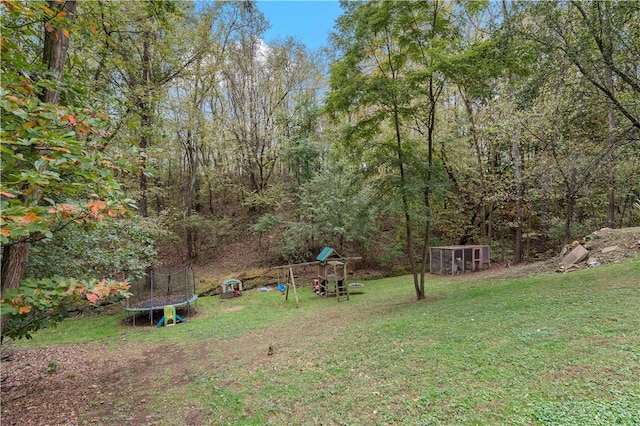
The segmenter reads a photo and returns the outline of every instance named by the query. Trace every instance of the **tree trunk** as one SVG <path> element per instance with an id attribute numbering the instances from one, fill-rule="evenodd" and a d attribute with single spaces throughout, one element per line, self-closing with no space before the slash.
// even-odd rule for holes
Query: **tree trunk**
<path id="1" fill-rule="evenodd" d="M 186 167 L 189 173 L 186 205 L 184 207 L 186 219 L 190 218 L 194 210 L 194 204 L 196 204 L 196 194 L 198 189 L 197 180 L 197 170 L 199 166 L 199 156 L 197 143 L 192 131 L 188 129 L 186 145 L 188 166 L 187 164 Z M 197 256 L 197 249 L 196 245 L 197 239 L 197 230 L 192 227 L 189 222 L 187 225 L 187 243 L 188 255 L 190 259 L 195 259 Z"/>
<path id="2" fill-rule="evenodd" d="M 616 182 L 615 175 L 615 168 L 613 165 L 613 161 L 610 161 L 609 166 L 609 180 L 607 200 L 607 210 L 608 228 L 616 228 L 615 213 L 615 186 Z"/>
<path id="3" fill-rule="evenodd" d="M 62 80 L 64 65 L 66 61 L 70 40 L 60 28 L 49 32 L 45 27 L 44 47 L 43 52 L 43 63 L 47 66 L 48 70 L 51 74 L 51 79 L 57 82 Z M 41 99 L 46 103 L 59 104 L 59 91 L 57 87 L 50 90 L 45 90 Z M 67 0 L 62 7 L 61 12 L 66 12 L 66 19 L 71 20 L 75 12 L 77 4 L 75 0 Z M 56 1 L 52 0 L 49 3 L 49 7 L 54 10 L 58 9 L 60 3 Z"/>
<path id="4" fill-rule="evenodd" d="M 568 244 L 571 237 L 571 226 L 572 220 L 574 213 L 576 201 L 576 179 L 577 171 L 575 167 L 571 167 L 566 198 L 566 216 L 565 221 L 564 240 L 564 244 Z"/>
<path id="5" fill-rule="evenodd" d="M 427 125 L 428 159 L 427 182 L 424 192 L 424 197 L 425 213 L 427 216 L 423 238 L 423 243 L 421 264 L 420 283 L 419 289 L 417 293 L 417 300 L 425 299 L 425 279 L 427 267 L 430 261 L 430 253 L 429 249 L 430 245 L 431 229 L 431 193 L 430 184 L 432 177 L 433 156 L 436 113 L 437 96 L 434 90 L 434 78 L 432 73 L 429 80 L 429 107 L 430 107 Z"/>
<path id="6" fill-rule="evenodd" d="M 473 109 L 470 100 L 460 91 L 461 95 L 462 95 L 470 125 L 470 131 L 475 151 L 480 181 L 480 187 L 478 188 L 480 193 L 480 211 L 479 218 L 480 236 L 485 243 L 489 243 L 488 239 L 486 206 L 486 187 L 484 167 L 482 159 L 482 154 L 477 130 L 473 113 Z"/>
<path id="7" fill-rule="evenodd" d="M 614 155 L 611 155 L 610 161 L 608 162 L 609 174 L 607 201 L 607 210 L 608 228 L 616 228 L 615 215 L 615 188 L 616 184 L 615 173 L 615 166 Z M 615 132 L 616 132 L 615 106 L 611 99 L 607 97 L 608 111 L 608 143 L 613 153 L 613 147 L 616 142 Z M 607 66 L 605 69 L 606 82 L 611 93 L 614 94 L 614 82 L 611 68 Z"/>
<path id="8" fill-rule="evenodd" d="M 142 74 L 142 82 L 145 93 L 142 94 L 138 106 L 140 110 L 141 117 L 141 135 L 139 144 L 140 150 L 140 162 L 139 185 L 140 192 L 139 209 L 139 214 L 143 217 L 148 217 L 148 184 L 147 177 L 145 173 L 146 166 L 147 150 L 150 145 L 150 134 L 152 131 L 153 122 L 151 93 L 149 93 L 150 89 L 151 66 L 150 43 L 149 39 L 150 35 L 146 32 L 143 43 Z"/>
<path id="9" fill-rule="evenodd" d="M 409 203 L 407 195 L 406 180 L 404 168 L 404 158 L 400 126 L 400 120 L 397 105 L 394 108 L 394 121 L 396 141 L 396 145 L 398 156 L 398 165 L 400 176 L 400 186 L 404 217 L 405 221 L 406 249 L 414 281 L 414 286 L 418 301 L 424 297 L 420 290 L 417 267 L 414 255 L 414 251 L 412 225 L 411 217 L 409 209 Z"/>
<path id="10" fill-rule="evenodd" d="M 515 197 L 516 206 L 515 207 L 515 218 L 514 241 L 514 247 L 513 260 L 514 264 L 522 263 L 522 189 L 521 166 L 521 160 L 520 156 L 518 139 L 515 129 L 512 138 L 512 154 L 514 163 Z"/>
<path id="11" fill-rule="evenodd" d="M 514 127 L 512 138 L 512 155 L 514 164 L 515 196 L 516 205 L 515 218 L 516 225 L 514 231 L 514 248 L 513 259 L 514 263 L 520 263 L 522 260 L 522 193 L 521 170 L 521 164 L 517 132 Z M 504 19 L 508 19 L 510 13 L 507 4 L 507 0 L 502 0 L 502 8 Z M 509 78 L 510 83 L 515 80 L 515 74 L 512 73 Z M 511 101 L 515 100 L 513 89 L 510 89 Z"/>

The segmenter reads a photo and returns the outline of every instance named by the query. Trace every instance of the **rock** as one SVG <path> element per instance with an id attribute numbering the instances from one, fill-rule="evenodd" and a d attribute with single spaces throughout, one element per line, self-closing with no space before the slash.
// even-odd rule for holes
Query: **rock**
<path id="1" fill-rule="evenodd" d="M 606 248 L 602 249 L 602 253 L 604 254 L 615 251 L 616 250 L 619 248 L 618 245 L 613 246 L 605 247 Z"/>
<path id="2" fill-rule="evenodd" d="M 600 261 L 596 258 L 594 257 L 590 257 L 587 261 L 587 266 L 590 267 L 594 267 L 599 266 L 601 265 Z"/>
<path id="3" fill-rule="evenodd" d="M 578 244 L 572 251 L 563 258 L 562 262 L 566 271 L 572 265 L 580 262 L 588 257 L 589 253 L 587 249 L 582 246 L 583 245 Z"/>

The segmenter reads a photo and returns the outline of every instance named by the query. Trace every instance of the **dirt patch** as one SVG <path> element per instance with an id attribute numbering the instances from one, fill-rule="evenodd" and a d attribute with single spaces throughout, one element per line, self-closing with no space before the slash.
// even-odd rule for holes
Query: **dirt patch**
<path id="1" fill-rule="evenodd" d="M 239 305 L 238 306 L 234 306 L 229 308 L 226 308 L 222 309 L 222 312 L 225 313 L 234 312 L 242 310 L 246 307 Z"/>
<path id="2" fill-rule="evenodd" d="M 2 349 L 2 425 L 41 425 L 78 424 L 80 410 L 89 405 L 103 394 L 108 395 L 112 390 L 116 375 L 112 375 L 113 367 L 107 376 L 96 355 L 102 352 L 101 348 L 79 345 L 28 350 L 12 350 Z"/>
<path id="3" fill-rule="evenodd" d="M 97 424 L 116 420 L 131 424 L 153 424 L 155 413 L 147 412 L 146 403 L 149 398 L 145 393 L 145 389 L 154 389 L 153 384 L 166 374 L 166 369 L 180 363 L 186 356 L 181 348 L 170 346 L 148 350 L 130 349 L 126 351 L 110 352 L 106 346 L 84 345 L 70 345 L 70 346 L 23 350 L 1 348 L 2 364 L 1 388 L 2 412 L 2 425 L 76 425 L 86 422 Z M 129 401 L 128 405 L 121 402 Z"/>

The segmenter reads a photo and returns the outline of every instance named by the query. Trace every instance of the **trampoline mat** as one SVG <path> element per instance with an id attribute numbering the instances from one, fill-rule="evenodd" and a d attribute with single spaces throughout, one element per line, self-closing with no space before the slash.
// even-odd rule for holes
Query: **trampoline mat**
<path id="1" fill-rule="evenodd" d="M 170 295 L 158 296 L 134 303 L 125 308 L 126 311 L 137 311 L 156 310 L 163 309 L 165 305 L 181 306 L 195 301 L 198 296 L 194 294 L 189 296 L 184 294 L 176 294 Z"/>

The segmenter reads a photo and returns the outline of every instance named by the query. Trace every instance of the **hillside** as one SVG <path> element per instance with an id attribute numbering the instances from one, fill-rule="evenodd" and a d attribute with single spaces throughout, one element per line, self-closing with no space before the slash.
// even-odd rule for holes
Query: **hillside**
<path id="1" fill-rule="evenodd" d="M 250 241 L 242 241 L 227 244 L 198 263 L 194 267 L 199 290 L 205 293 L 213 291 L 226 278 L 235 277 L 245 281 L 248 288 L 266 285 L 275 285 L 278 281 L 278 271 L 270 268 L 279 265 L 273 263 L 273 256 L 264 248 Z M 585 236 L 566 248 L 558 247 L 556 257 L 534 262 L 526 262 L 520 265 L 512 265 L 493 261 L 491 270 L 483 273 L 492 274 L 503 269 L 508 265 L 508 269 L 505 273 L 505 277 L 524 276 L 558 269 L 562 262 L 562 251 L 570 252 L 573 247 L 579 244 L 589 251 L 589 256 L 574 266 L 573 270 L 626 261 L 632 259 L 640 259 L 640 227 L 628 227 L 630 228 L 614 229 L 604 228 Z M 352 279 L 360 280 L 406 273 L 406 269 L 399 272 L 378 270 L 363 267 L 357 262 L 353 262 L 349 265 Z M 301 275 L 303 280 L 309 280 L 314 274 L 314 268 L 298 268 L 295 273 Z"/>

